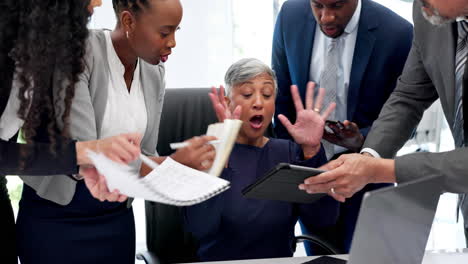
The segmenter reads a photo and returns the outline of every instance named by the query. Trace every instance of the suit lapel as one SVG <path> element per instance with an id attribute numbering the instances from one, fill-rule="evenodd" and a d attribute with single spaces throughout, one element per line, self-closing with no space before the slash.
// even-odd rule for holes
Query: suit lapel
<path id="1" fill-rule="evenodd" d="M 305 98 L 306 85 L 309 80 L 312 51 L 315 36 L 315 32 L 316 22 L 311 10 L 310 6 L 305 10 L 306 14 L 306 18 L 304 22 L 302 30 L 296 31 L 298 32 L 296 46 L 294 50 L 294 57 L 297 58 L 298 66 L 297 70 L 298 72 L 296 80 L 292 80 L 293 84 L 297 84 L 302 98 Z"/>
<path id="2" fill-rule="evenodd" d="M 378 19 L 373 14 L 372 10 L 369 10 L 368 1 L 362 1 L 362 8 L 360 18 L 353 59 L 351 70 L 348 93 L 347 108 L 348 120 L 352 120 L 357 107 L 360 89 L 362 80 L 368 64 L 372 54 L 376 38 L 373 32 L 378 26 Z"/>
<path id="3" fill-rule="evenodd" d="M 446 41 L 438 41 L 439 46 L 435 49 L 438 51 L 448 51 L 446 52 L 435 52 L 439 55 L 438 61 L 440 62 L 439 66 L 439 70 L 443 79 L 444 87 L 438 91 L 440 99 L 444 99 L 444 96 L 447 103 L 447 109 L 451 116 L 446 118 L 452 121 L 455 114 L 455 90 L 456 86 L 455 75 L 455 57 L 456 49 L 457 41 L 456 43 L 457 33 L 457 23 L 452 23 L 451 25 L 447 25 L 443 28 L 439 28 L 440 32 L 440 39 Z M 451 122 L 449 121 L 452 126 L 453 121 Z M 449 74 L 442 74 L 444 73 L 451 73 Z"/>

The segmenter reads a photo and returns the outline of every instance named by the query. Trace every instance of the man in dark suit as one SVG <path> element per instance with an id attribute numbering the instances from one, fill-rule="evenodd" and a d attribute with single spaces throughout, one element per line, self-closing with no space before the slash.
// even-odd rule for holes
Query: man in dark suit
<path id="1" fill-rule="evenodd" d="M 333 119 L 338 120 L 349 120 L 353 123 L 346 122 L 348 128 L 361 142 L 357 148 L 359 149 L 373 122 L 377 117 L 383 105 L 393 90 L 397 79 L 401 73 L 411 45 L 412 33 L 412 25 L 388 9 L 369 0 L 290 0 L 285 2 L 277 19 L 273 42 L 272 66 L 277 75 L 279 90 L 276 103 L 275 132 L 279 138 L 290 138 L 286 130 L 277 118 L 278 114 L 283 114 L 291 120 L 295 119 L 295 110 L 289 87 L 293 84 L 298 85 L 303 99 L 307 82 L 312 81 L 325 88 L 327 96 L 321 109 L 327 109 L 327 103 L 335 101 L 337 105 Z M 379 186 L 370 186 L 342 205 L 338 226 L 328 235 L 336 238 L 337 246 L 345 251 L 349 249 L 363 193 Z M 328 158 L 334 158 L 350 149 L 324 142 Z"/>
<path id="2" fill-rule="evenodd" d="M 338 160 L 330 162 L 323 168 L 333 170 L 315 178 L 308 178 L 300 188 L 312 193 L 333 189 L 332 197 L 341 201 L 351 196 L 370 182 L 403 182 L 430 175 L 444 175 L 446 178 L 444 186 L 445 191 L 459 193 L 468 193 L 468 151 L 465 147 L 468 139 L 468 122 L 464 122 L 463 116 L 468 115 L 466 103 L 468 99 L 468 68 L 466 64 L 468 55 L 468 23 L 466 19 L 468 15 L 468 0 L 416 0 L 414 6 L 413 14 L 415 29 L 413 44 L 403 72 L 394 91 L 384 106 L 378 118 L 375 122 L 366 140 L 362 151 L 365 155 L 354 154 L 341 156 Z M 441 153 L 416 153 L 402 156 L 392 159 L 408 139 L 420 120 L 425 110 L 437 99 L 440 99 L 445 116 L 452 131 L 455 143 L 455 150 Z M 468 200 L 462 194 L 460 198 L 461 210 L 465 220 L 465 234 L 467 234 L 468 222 Z M 378 159 L 366 156 L 371 154 L 385 159 Z"/>

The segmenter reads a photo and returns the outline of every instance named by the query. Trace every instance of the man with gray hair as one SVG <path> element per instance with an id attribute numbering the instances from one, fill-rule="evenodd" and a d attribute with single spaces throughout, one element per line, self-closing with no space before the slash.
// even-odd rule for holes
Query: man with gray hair
<path id="1" fill-rule="evenodd" d="M 367 183 L 384 182 L 390 183 L 410 181 L 422 177 L 434 175 L 444 175 L 446 178 L 444 186 L 445 191 L 459 193 L 468 193 L 468 151 L 466 144 L 468 137 L 468 122 L 464 122 L 464 116 L 468 115 L 466 103 L 468 99 L 468 68 L 466 64 L 468 55 L 468 0 L 416 0 L 413 11 L 415 35 L 410 53 L 403 72 L 394 91 L 373 126 L 364 144 L 363 154 L 344 155 L 326 165 L 323 169 L 332 170 L 314 178 L 309 178 L 299 187 L 311 193 L 322 192 L 334 188 L 333 198 L 343 201 L 362 189 Z M 402 147 L 418 124 L 424 112 L 439 97 L 447 120 L 452 131 L 455 143 L 455 150 L 441 153 L 414 153 L 394 158 L 398 150 Z M 460 198 L 461 210 L 465 220 L 465 235 L 468 241 L 468 202 L 464 194 Z"/>

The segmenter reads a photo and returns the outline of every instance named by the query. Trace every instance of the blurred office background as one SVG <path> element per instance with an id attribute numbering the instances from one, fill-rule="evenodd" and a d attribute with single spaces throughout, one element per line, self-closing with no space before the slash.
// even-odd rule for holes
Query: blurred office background
<path id="1" fill-rule="evenodd" d="M 181 88 L 218 86 L 223 83 L 224 74 L 230 64 L 241 58 L 248 57 L 255 57 L 270 65 L 271 55 L 271 43 L 276 16 L 285 0 L 181 0 L 184 7 L 184 14 L 180 31 L 176 33 L 177 45 L 166 64 L 167 88 Z M 435 103 L 425 115 L 414 137 L 399 153 L 402 154 L 417 151 L 445 151 L 450 150 L 454 147 L 451 133 L 444 118 L 439 104 Z M 465 247 L 462 220 L 457 224 L 456 217 L 456 194 L 444 194 L 441 198 L 432 231 L 426 249 L 452 249 Z M 101 7 L 96 9 L 90 23 L 90 28 L 113 28 L 116 20 L 112 6 L 112 1 L 106 0 Z M 137 251 L 146 249 L 144 201 L 137 199 L 134 203 L 134 209 L 137 232 Z M 412 0 L 373 0 L 389 8 L 412 23 Z M 22 183 L 17 177 L 9 177 L 8 187 L 16 210 L 18 201 L 21 195 Z M 303 248 L 299 246 L 295 256 L 305 255 Z"/>

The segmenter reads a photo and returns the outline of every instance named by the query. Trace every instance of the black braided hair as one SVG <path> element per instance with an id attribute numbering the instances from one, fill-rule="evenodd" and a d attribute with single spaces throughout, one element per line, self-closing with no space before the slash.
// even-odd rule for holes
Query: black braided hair
<path id="1" fill-rule="evenodd" d="M 143 9 L 147 9 L 150 8 L 150 1 L 152 0 L 113 0 L 113 7 L 117 15 L 123 11 L 127 10 L 132 12 L 134 14 L 138 15 Z"/>
<path id="2" fill-rule="evenodd" d="M 46 126 L 48 133 L 48 140 L 51 144 L 51 152 L 55 153 L 58 136 L 68 137 L 69 118 L 71 103 L 74 96 L 74 87 L 84 69 L 83 59 L 86 49 L 86 41 L 88 34 L 87 24 L 90 16 L 88 9 L 89 1 L 67 0 L 2 0 L 0 4 L 0 54 L 0 92 L 1 96 L 9 95 L 15 70 L 19 86 L 19 92 L 20 108 L 17 115 L 25 121 L 22 129 L 24 138 L 28 144 L 35 140 L 36 130 L 41 126 Z M 64 123 L 64 128 L 59 132 L 57 124 L 57 116 Z M 53 93 L 53 87 L 61 87 L 59 96 L 55 97 Z M 60 110 L 59 105 L 64 105 Z"/>

